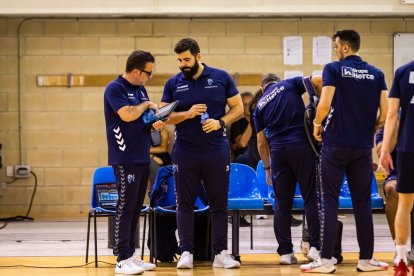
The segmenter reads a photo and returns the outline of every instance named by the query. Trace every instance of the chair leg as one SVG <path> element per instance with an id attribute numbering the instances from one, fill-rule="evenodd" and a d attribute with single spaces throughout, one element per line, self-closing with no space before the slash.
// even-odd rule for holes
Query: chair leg
<path id="1" fill-rule="evenodd" d="M 153 223 L 153 212 L 150 212 L 149 217 L 149 237 L 150 241 L 149 250 L 149 259 L 151 263 L 154 263 L 153 256 Z"/>
<path id="2" fill-rule="evenodd" d="M 153 227 L 153 238 L 152 242 L 153 242 L 152 244 L 154 252 L 155 264 L 156 266 L 157 264 L 157 239 L 156 235 L 157 231 L 156 226 L 156 218 L 157 214 L 155 213 L 154 212 Z"/>
<path id="3" fill-rule="evenodd" d="M 94 235 L 95 251 L 95 267 L 98 267 L 98 259 L 97 255 L 98 257 L 97 250 L 97 226 L 96 217 L 96 213 L 94 210 Z"/>
<path id="4" fill-rule="evenodd" d="M 146 228 L 147 214 L 145 214 L 144 217 L 144 223 L 143 232 L 141 253 L 141 260 L 143 260 L 144 254 L 145 237 L 146 233 Z"/>
<path id="5" fill-rule="evenodd" d="M 89 211 L 88 216 L 87 233 L 86 248 L 85 263 L 88 263 L 89 247 L 90 231 L 90 223 L 91 215 Z"/>
<path id="6" fill-rule="evenodd" d="M 213 241 L 211 237 L 211 211 L 208 211 L 208 236 L 210 247 L 210 251 L 212 264 L 214 262 L 214 258 L 215 258 L 214 252 Z"/>
<path id="7" fill-rule="evenodd" d="M 250 215 L 250 249 L 253 250 L 253 217 L 254 216 Z"/>

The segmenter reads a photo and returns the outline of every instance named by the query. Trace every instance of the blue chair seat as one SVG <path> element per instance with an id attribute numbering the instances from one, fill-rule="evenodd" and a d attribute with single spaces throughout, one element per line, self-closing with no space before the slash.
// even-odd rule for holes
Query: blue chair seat
<path id="1" fill-rule="evenodd" d="M 259 210 L 264 208 L 264 204 L 262 199 L 260 198 L 256 199 L 247 197 L 242 197 L 238 198 L 234 198 L 228 199 L 228 209 L 231 210 Z"/>

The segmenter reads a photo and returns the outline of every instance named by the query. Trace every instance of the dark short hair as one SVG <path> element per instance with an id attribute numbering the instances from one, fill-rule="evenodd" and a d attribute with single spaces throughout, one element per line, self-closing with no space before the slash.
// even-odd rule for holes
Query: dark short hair
<path id="1" fill-rule="evenodd" d="M 244 97 L 253 97 L 254 96 L 252 92 L 248 91 L 244 92 L 243 92 L 239 95 L 243 98 Z"/>
<path id="2" fill-rule="evenodd" d="M 147 63 L 154 63 L 155 60 L 152 54 L 149 52 L 144 51 L 140 50 L 137 50 L 132 52 L 128 58 L 126 63 L 126 67 L 125 71 L 128 73 L 132 71 L 134 69 L 144 69 Z"/>
<path id="3" fill-rule="evenodd" d="M 269 74 L 264 75 L 261 82 L 261 86 L 264 87 L 268 84 L 272 82 L 280 82 L 281 80 L 276 74 L 272 73 L 267 73 Z"/>
<path id="4" fill-rule="evenodd" d="M 190 53 L 194 56 L 196 56 L 199 52 L 200 54 L 200 48 L 196 40 L 195 40 L 191 38 L 183 38 L 176 44 L 174 48 L 174 52 L 177 54 L 180 54 L 188 50 L 190 50 Z"/>
<path id="5" fill-rule="evenodd" d="M 341 31 L 337 31 L 333 36 L 333 40 L 334 40 L 338 37 L 340 40 L 345 42 L 349 44 L 351 49 L 355 52 L 356 52 L 360 49 L 360 45 L 361 41 L 359 33 L 354 30 L 343 30 Z"/>

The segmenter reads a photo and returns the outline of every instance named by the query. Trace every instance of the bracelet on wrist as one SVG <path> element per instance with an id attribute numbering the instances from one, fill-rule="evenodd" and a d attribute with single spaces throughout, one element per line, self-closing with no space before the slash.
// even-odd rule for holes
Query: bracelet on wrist
<path id="1" fill-rule="evenodd" d="M 264 170 L 270 170 L 270 166 L 265 167 L 267 166 L 263 166 Z"/>
<path id="2" fill-rule="evenodd" d="M 322 126 L 320 125 L 322 124 L 319 124 L 315 123 L 315 120 L 313 120 L 313 126 L 318 127 Z"/>

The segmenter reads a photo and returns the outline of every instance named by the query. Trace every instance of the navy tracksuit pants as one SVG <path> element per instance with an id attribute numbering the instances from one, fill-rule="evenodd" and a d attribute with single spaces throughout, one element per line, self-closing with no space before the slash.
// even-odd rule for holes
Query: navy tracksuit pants
<path id="1" fill-rule="evenodd" d="M 115 242 L 113 251 L 115 256 L 118 256 L 117 261 L 128 259 L 135 253 L 135 236 L 136 228 L 140 213 L 139 210 L 141 210 L 145 196 L 148 182 L 149 172 L 149 164 L 133 164 L 131 165 L 114 165 L 113 167 L 117 183 L 116 182 L 118 193 L 118 201 L 116 209 L 115 225 L 114 230 Z"/>
<path id="2" fill-rule="evenodd" d="M 223 250 L 227 250 L 227 240 L 228 228 L 227 221 L 228 215 L 227 213 L 230 165 L 230 149 L 226 148 L 211 152 L 194 152 L 184 151 L 180 149 L 174 148 L 172 155 L 172 161 L 174 168 L 174 175 L 177 198 L 177 225 L 181 252 L 187 251 L 193 254 L 194 250 L 193 235 L 194 237 L 194 204 L 197 197 L 197 193 L 202 182 L 205 188 L 209 202 L 211 213 L 211 224 L 214 254 L 218 254 Z"/>
<path id="3" fill-rule="evenodd" d="M 341 186 L 345 172 L 347 177 L 353 206 L 358 242 L 360 249 L 360 254 L 359 259 L 371 259 L 373 254 L 374 242 L 373 223 L 371 203 L 372 156 L 371 149 L 352 149 L 329 146 L 324 144 L 321 153 L 321 178 L 323 190 L 324 218 L 323 240 L 322 242 L 321 257 L 329 259 L 333 256 L 336 238 L 336 234 L 337 214 L 339 206 L 339 198 Z"/>
<path id="4" fill-rule="evenodd" d="M 315 185 L 315 157 L 310 145 L 305 144 L 300 146 L 271 149 L 271 159 L 272 179 L 276 202 L 274 213 L 274 232 L 279 245 L 277 250 L 278 254 L 283 255 L 293 253 L 293 247 L 291 235 L 291 223 L 293 199 L 294 199 L 296 184 L 298 182 L 304 202 L 305 215 L 308 223 L 310 246 L 319 249 L 319 230 L 320 226 L 319 222 L 316 190 Z"/>

